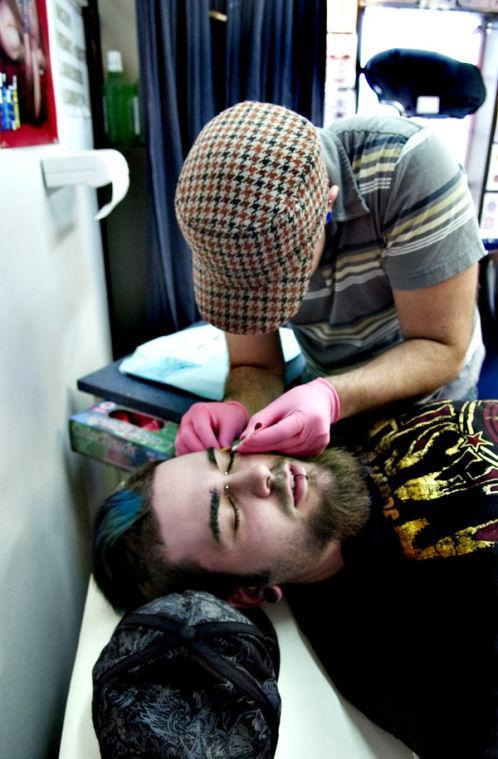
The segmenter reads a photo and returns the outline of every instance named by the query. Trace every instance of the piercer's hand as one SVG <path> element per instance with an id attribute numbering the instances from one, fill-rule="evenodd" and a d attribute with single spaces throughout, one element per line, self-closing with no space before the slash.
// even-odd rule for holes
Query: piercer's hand
<path id="1" fill-rule="evenodd" d="M 249 413 L 243 405 L 237 401 L 226 401 L 224 402 L 200 402 L 193 405 L 182 417 L 175 442 L 176 454 L 180 455 L 205 450 L 212 447 L 217 448 L 229 447 L 240 434 L 247 424 L 249 419 Z"/>
<path id="2" fill-rule="evenodd" d="M 317 378 L 311 382 L 294 388 L 288 391 L 251 417 L 247 426 L 240 437 L 247 441 L 239 446 L 238 452 L 243 454 L 273 451 L 295 455 L 313 455 L 322 451 L 328 444 L 330 437 L 330 426 L 340 418 L 340 401 L 336 390 L 325 378 Z"/>

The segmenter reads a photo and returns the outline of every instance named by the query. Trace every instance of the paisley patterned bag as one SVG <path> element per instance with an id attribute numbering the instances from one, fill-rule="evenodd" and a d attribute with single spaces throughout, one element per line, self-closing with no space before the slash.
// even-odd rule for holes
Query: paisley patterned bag
<path id="1" fill-rule="evenodd" d="M 95 665 L 93 672 L 93 721 L 103 759 L 139 758 L 157 759 L 250 759 L 273 757 L 277 743 L 281 704 L 277 684 L 279 653 L 276 635 L 271 623 L 261 610 L 250 610 L 251 619 L 227 603 L 205 592 L 187 591 L 157 599 L 123 618 Z"/>

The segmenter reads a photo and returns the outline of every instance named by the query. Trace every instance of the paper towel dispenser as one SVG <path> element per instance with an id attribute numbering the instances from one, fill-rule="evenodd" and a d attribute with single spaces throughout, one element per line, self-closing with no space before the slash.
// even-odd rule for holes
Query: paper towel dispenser
<path id="1" fill-rule="evenodd" d="M 100 220 L 106 217 L 125 196 L 129 186 L 129 172 L 128 165 L 124 157 L 119 151 L 111 149 L 98 149 L 44 158 L 41 162 L 45 185 L 48 189 L 80 184 L 96 187 L 112 184 L 112 196 L 111 201 L 102 207 L 96 215 L 96 220 Z"/>

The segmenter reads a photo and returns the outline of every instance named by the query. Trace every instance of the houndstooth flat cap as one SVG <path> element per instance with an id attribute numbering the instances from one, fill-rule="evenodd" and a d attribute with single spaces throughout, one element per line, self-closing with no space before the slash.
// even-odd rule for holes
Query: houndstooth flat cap
<path id="1" fill-rule="evenodd" d="M 267 333 L 275 330 L 298 311 L 309 282 L 313 255 L 325 218 L 328 181 L 317 130 L 307 119 L 283 107 L 271 104 L 246 101 L 225 110 L 207 124 L 197 138 L 184 164 L 177 187 L 175 200 L 177 220 L 192 251 L 195 297 L 202 316 L 217 327 L 235 334 Z"/>

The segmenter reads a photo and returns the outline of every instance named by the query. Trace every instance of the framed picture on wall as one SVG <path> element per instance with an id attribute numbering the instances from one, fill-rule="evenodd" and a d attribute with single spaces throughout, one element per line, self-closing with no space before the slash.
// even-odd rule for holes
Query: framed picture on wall
<path id="1" fill-rule="evenodd" d="M 57 142 L 57 124 L 50 61 L 46 4 L 46 0 L 0 0 L 0 147 L 5 148 L 44 144 Z"/>

